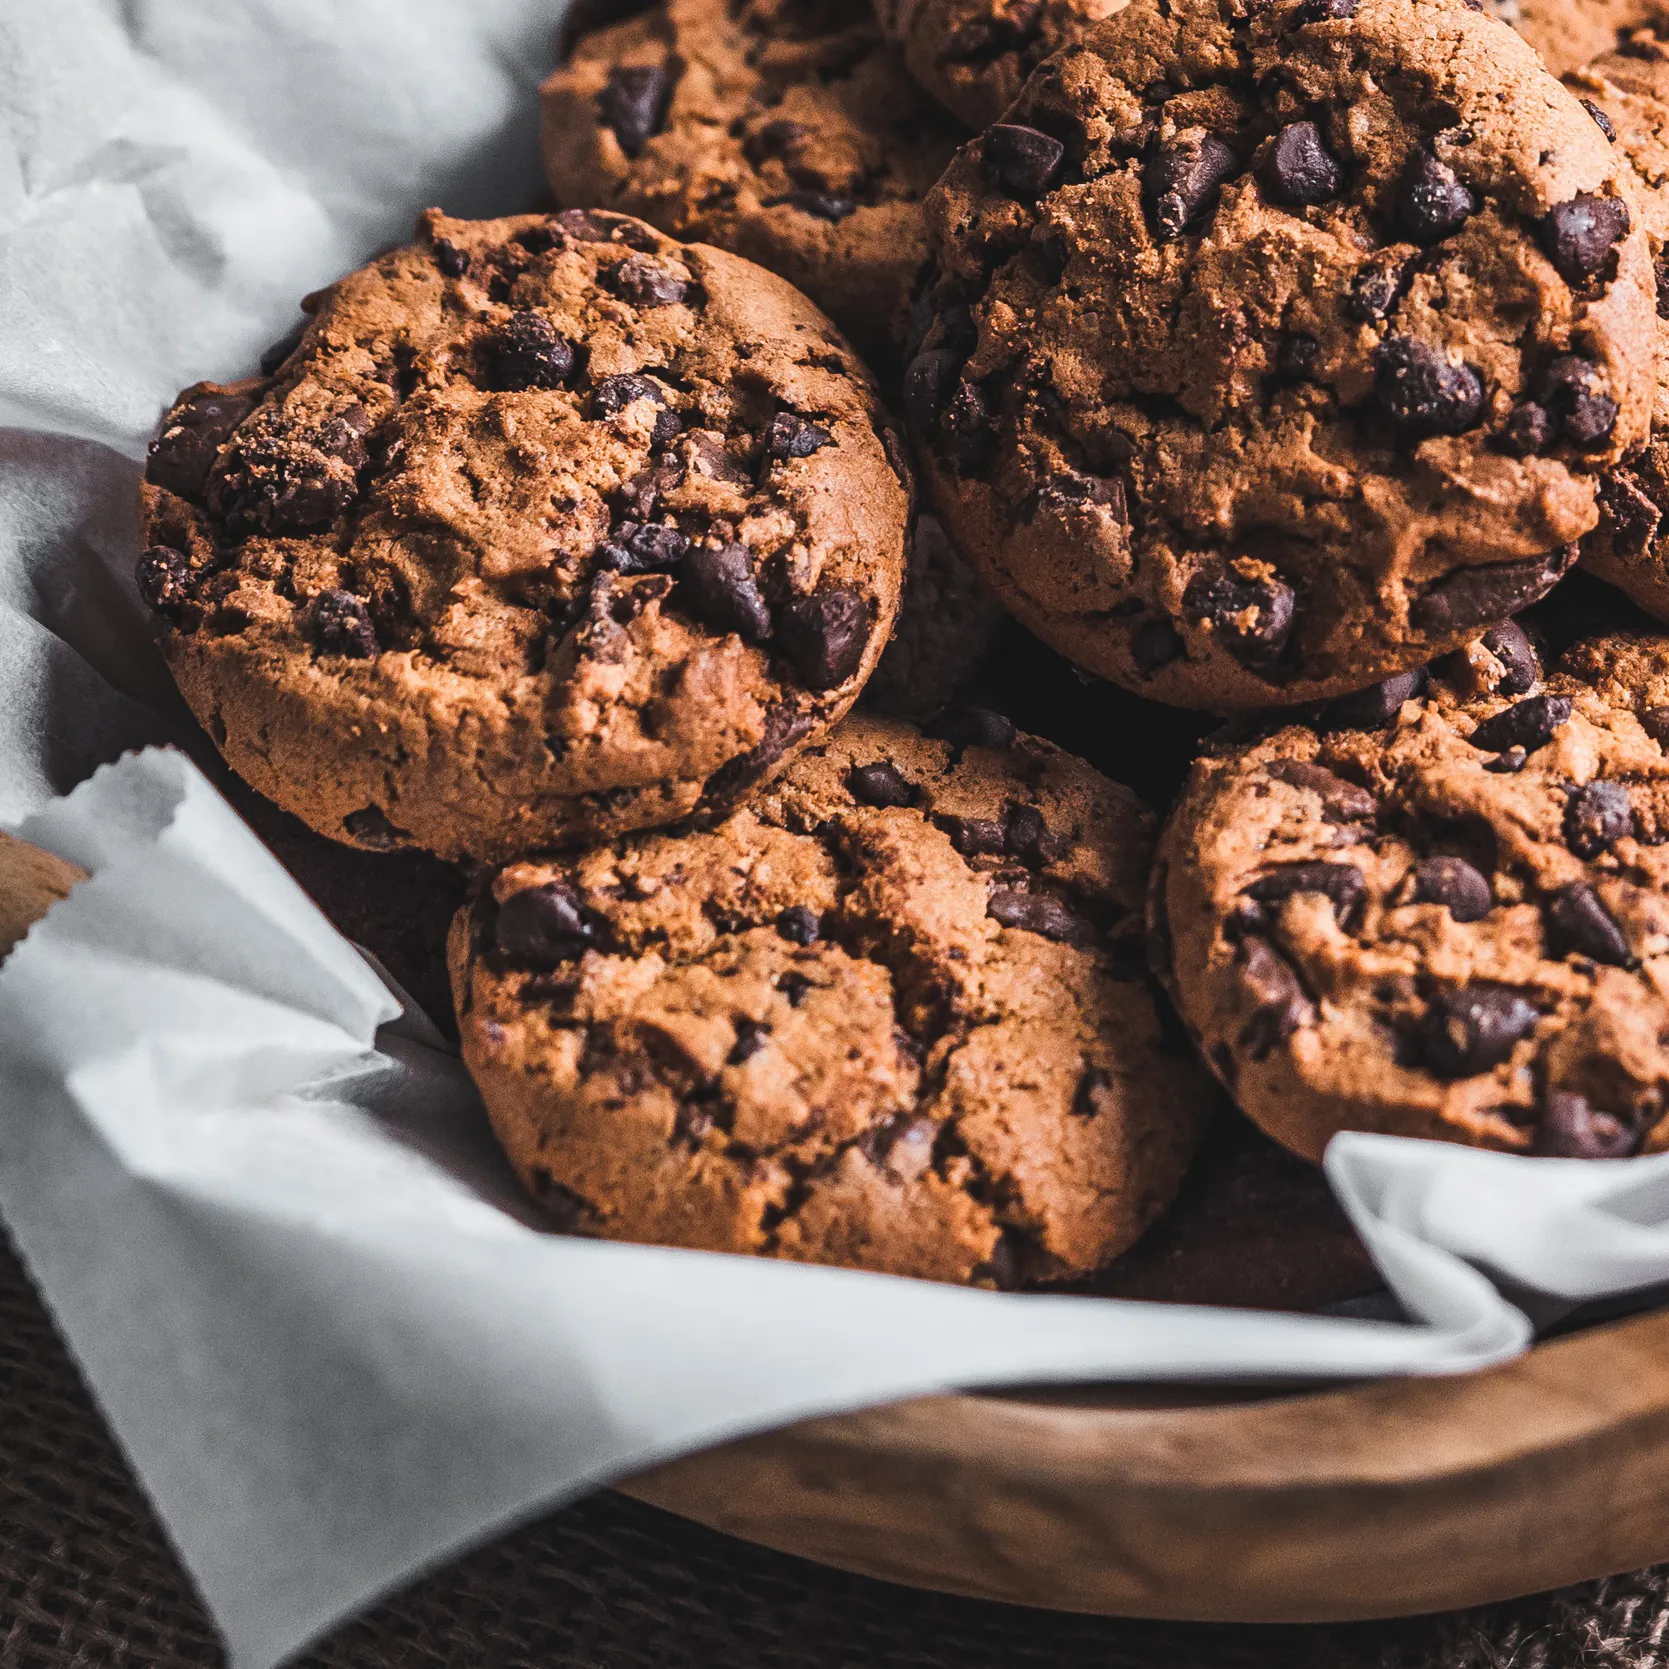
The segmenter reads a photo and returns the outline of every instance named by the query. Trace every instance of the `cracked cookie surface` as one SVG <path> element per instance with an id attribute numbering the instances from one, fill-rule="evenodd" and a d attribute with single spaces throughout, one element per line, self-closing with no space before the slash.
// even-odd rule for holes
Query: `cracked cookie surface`
<path id="1" fill-rule="evenodd" d="M 1083 666 L 1164 702 L 1225 712 L 1337 696 L 1452 649 L 1549 588 L 1594 520 L 1597 479 L 1646 435 L 1654 393 L 1655 277 L 1620 159 L 1590 116 L 1510 31 L 1457 0 L 1282 0 L 1241 19 L 1232 0 L 1138 0 L 1041 65 L 1006 118 L 963 149 L 927 202 L 941 257 L 935 314 L 905 377 L 905 407 L 946 528 L 1024 624 Z"/>
<path id="2" fill-rule="evenodd" d="M 930 254 L 920 204 L 965 134 L 918 89 L 864 7 L 827 0 L 668 0 L 628 22 L 583 38 L 541 89 L 545 167 L 558 202 L 601 206 L 640 216 L 677 237 L 713 243 L 780 273 L 822 306 L 878 368 L 893 360 L 911 295 Z"/>
<path id="3" fill-rule="evenodd" d="M 1018 95 L 1028 75 L 1044 58 L 1076 38 L 1087 26 L 1116 12 L 1126 0 L 874 0 L 875 14 L 889 39 L 899 44 L 914 80 L 969 126 L 979 130 L 998 119 Z"/>
<path id="4" fill-rule="evenodd" d="M 961 744 L 930 740 L 904 725 L 859 714 L 804 752 L 779 779 L 712 831 L 637 836 L 566 860 L 521 862 L 501 871 L 454 925 L 450 958 L 464 1055 L 516 1170 L 561 1225 L 580 1232 L 997 1285 L 1086 1274 L 1129 1245 L 1175 1194 L 1215 1091 L 1186 1050 L 1164 1034 L 1139 955 L 1152 820 L 1132 795 L 1059 750 L 972 713 Z"/>
<path id="5" fill-rule="evenodd" d="M 900 454 L 857 357 L 824 317 L 780 279 L 720 251 L 681 245 L 623 216 L 573 211 L 479 223 L 426 214 L 418 239 L 310 298 L 311 320 L 260 380 L 188 390 L 167 417 L 146 466 L 139 588 L 160 619 L 165 657 L 192 708 L 243 779 L 322 833 L 354 845 L 487 860 L 722 810 L 849 706 L 887 643 L 900 586 L 908 500 Z"/>
<path id="6" fill-rule="evenodd" d="M 1669 639 L 1636 635 L 1576 644 L 1545 683 L 1516 674 L 1501 693 L 1468 699 L 1438 685 L 1395 709 L 1381 728 L 1325 731 L 1292 725 L 1244 750 L 1200 761 L 1161 841 L 1149 904 L 1153 963 L 1219 1077 L 1253 1120 L 1294 1151 L 1314 1159 L 1341 1128 L 1440 1138 L 1510 1151 L 1598 1158 L 1669 1148 L 1669 657 Z"/>

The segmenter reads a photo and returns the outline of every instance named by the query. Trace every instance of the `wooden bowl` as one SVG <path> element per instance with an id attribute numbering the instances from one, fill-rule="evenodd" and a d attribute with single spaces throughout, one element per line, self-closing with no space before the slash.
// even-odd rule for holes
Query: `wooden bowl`
<path id="1" fill-rule="evenodd" d="M 744 1539 L 872 1577 L 956 1594 L 1075 1611 L 1199 1621 L 1318 1622 L 1413 1614 L 1508 1598 L 1669 1559 L 1669 1313 L 1653 1313 L 1555 1340 L 1498 1369 L 1456 1378 L 1391 1381 L 1264 1397 L 1152 1392 L 1057 1395 L 944 1395 L 795 1426 L 673 1462 L 617 1486 L 627 1494 Z"/>

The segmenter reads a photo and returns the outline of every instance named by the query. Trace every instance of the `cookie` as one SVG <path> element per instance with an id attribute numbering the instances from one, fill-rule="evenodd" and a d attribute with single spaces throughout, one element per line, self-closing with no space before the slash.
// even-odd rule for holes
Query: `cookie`
<path id="1" fill-rule="evenodd" d="M 1007 118 L 962 150 L 927 203 L 942 261 L 934 318 L 905 378 L 905 406 L 946 530 L 1026 626 L 1081 665 L 1164 702 L 1227 713 L 1339 696 L 1451 649 L 1547 590 L 1596 520 L 1597 480 L 1647 433 L 1654 390 L 1655 280 L 1622 162 L 1590 116 L 1511 32 L 1457 0 L 1279 0 L 1238 20 L 1212 0 L 1138 0 L 1041 65 Z"/>
<path id="2" fill-rule="evenodd" d="M 80 867 L 0 830 L 0 962 L 25 938 L 33 925 L 88 875 Z"/>
<path id="3" fill-rule="evenodd" d="M 976 671 L 993 646 L 1006 618 L 991 592 L 956 553 L 935 517 L 924 512 L 914 520 L 907 559 L 905 584 L 892 637 L 860 699 L 870 711 L 923 722 L 941 710 Z"/>
<path id="4" fill-rule="evenodd" d="M 161 645 L 182 692 L 231 765 L 254 788 L 329 837 L 369 849 L 422 848 L 444 858 L 489 860 L 723 810 L 849 707 L 887 642 L 899 590 L 908 502 L 900 453 L 853 351 L 822 316 L 783 281 L 718 250 L 682 246 L 632 219 L 576 211 L 477 223 L 426 214 L 418 238 L 311 298 L 307 331 L 259 380 L 189 389 L 167 417 L 147 463 L 138 586 L 162 623 Z"/>
<path id="5" fill-rule="evenodd" d="M 675 237 L 712 243 L 757 262 L 791 281 L 824 308 L 878 368 L 892 362 L 911 298 L 930 255 L 920 203 L 965 134 L 911 82 L 898 55 L 860 4 L 831 7 L 821 0 L 669 0 L 633 20 L 584 38 L 541 88 L 544 158 L 558 203 L 604 207 L 642 217 Z"/>
<path id="6" fill-rule="evenodd" d="M 899 45 L 914 80 L 969 126 L 979 130 L 997 120 L 1015 100 L 1029 74 L 1045 57 L 1077 38 L 1087 26 L 1116 12 L 1125 0 L 874 0 L 875 13 L 887 37 Z"/>
<path id="7" fill-rule="evenodd" d="M 1660 0 L 1483 0 L 1490 14 L 1513 27 L 1536 51 L 1552 74 L 1563 77 L 1581 69 L 1599 56 L 1616 50 L 1633 31 L 1644 26 L 1662 28 L 1669 23 L 1669 7 Z"/>
<path id="8" fill-rule="evenodd" d="M 1086 1274 L 1129 1245 L 1174 1196 L 1215 1092 L 1181 1041 L 1167 1036 L 1140 964 L 1141 902 L 1152 824 L 1132 795 L 1048 744 L 1017 735 L 947 743 L 860 713 L 804 752 L 782 776 L 714 830 L 635 836 L 565 860 L 519 862 L 501 871 L 454 926 L 451 959 L 464 1056 L 516 1170 L 559 1225 L 579 1232 L 1000 1286 Z"/>
<path id="9" fill-rule="evenodd" d="M 1661 365 L 1669 365 L 1669 260 L 1665 253 L 1669 237 L 1669 159 L 1669 48 L 1648 31 L 1639 31 L 1624 50 L 1608 53 L 1566 79 L 1632 171 L 1638 218 L 1647 236 L 1658 278 L 1658 350 Z M 1581 544 L 1581 563 L 1659 618 L 1669 618 L 1669 528 L 1664 525 L 1669 504 L 1669 390 L 1660 384 L 1649 443 L 1607 474 L 1600 486 L 1600 524 Z"/>
<path id="10" fill-rule="evenodd" d="M 1669 922 L 1669 639 L 1656 636 L 1597 640 L 1575 647 L 1544 682 L 1520 676 L 1502 693 L 1467 700 L 1434 685 L 1370 730 L 1289 726 L 1249 747 L 1201 760 L 1162 838 L 1149 907 L 1153 961 L 1205 1055 L 1248 1116 L 1287 1147 L 1314 1159 L 1341 1128 L 1444 1139 L 1513 1152 L 1601 1158 L 1669 1148 L 1669 1008 L 1664 980 Z"/>

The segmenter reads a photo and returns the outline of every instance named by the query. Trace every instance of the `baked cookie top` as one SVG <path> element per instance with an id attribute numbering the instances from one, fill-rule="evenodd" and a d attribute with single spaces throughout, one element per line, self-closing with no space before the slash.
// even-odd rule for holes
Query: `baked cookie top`
<path id="1" fill-rule="evenodd" d="M 1018 95 L 1028 75 L 1045 57 L 1077 38 L 1086 26 L 1116 12 L 1126 0 L 874 0 L 874 11 L 888 38 L 900 46 L 911 74 L 920 85 L 969 126 L 979 130 L 998 119 Z"/>
<path id="2" fill-rule="evenodd" d="M 517 1171 L 563 1225 L 589 1233 L 999 1285 L 1087 1273 L 1127 1246 L 1174 1195 L 1214 1091 L 1180 1040 L 1167 1040 L 1141 962 L 1141 902 L 1151 848 L 1151 819 L 1131 794 L 1048 744 L 1016 734 L 993 715 L 965 713 L 954 743 L 860 714 L 805 750 L 780 778 L 710 832 L 632 837 L 571 858 L 511 864 L 455 924 L 451 957 L 464 1054 Z"/>
<path id="3" fill-rule="evenodd" d="M 1646 436 L 1654 390 L 1654 273 L 1623 163 L 1590 116 L 1509 31 L 1457 0 L 1285 0 L 1240 16 L 1236 0 L 1138 0 L 1041 65 L 1006 118 L 960 152 L 927 204 L 942 263 L 935 316 L 906 377 L 905 404 L 951 536 L 1029 627 L 1084 666 L 1161 700 L 1225 712 L 1335 696 L 1450 649 L 1546 589 L 1594 521 L 1597 478 Z"/>
<path id="4" fill-rule="evenodd" d="M 1488 696 L 1461 697 L 1437 683 L 1397 709 L 1383 729 L 1332 730 L 1290 726 L 1245 748 L 1201 760 L 1163 836 L 1149 907 L 1155 963 L 1210 1062 L 1247 1114 L 1278 1140 L 1312 1158 L 1338 1129 L 1373 1130 L 1541 1154 L 1603 1158 L 1669 1147 L 1669 762 L 1669 639 L 1641 636 L 1591 640 L 1572 649 L 1544 684 L 1525 666 Z"/>
<path id="5" fill-rule="evenodd" d="M 910 81 L 899 56 L 861 5 L 827 0 L 668 0 L 639 17 L 584 37 L 542 87 L 544 155 L 552 188 L 561 203 L 602 206 L 640 216 L 676 236 L 714 243 L 778 272 L 816 300 L 878 365 L 893 356 L 914 286 L 930 256 L 920 203 L 965 134 Z"/>
<path id="6" fill-rule="evenodd" d="M 189 389 L 167 417 L 147 463 L 140 587 L 164 623 L 163 648 L 187 699 L 235 768 L 254 786 L 334 839 L 487 859 L 719 809 L 849 706 L 887 641 L 899 589 L 908 493 L 868 376 L 830 323 L 780 279 L 716 250 L 680 245 L 637 221 L 588 211 L 477 223 L 426 214 L 417 239 L 310 298 L 306 333 L 261 380 Z"/>

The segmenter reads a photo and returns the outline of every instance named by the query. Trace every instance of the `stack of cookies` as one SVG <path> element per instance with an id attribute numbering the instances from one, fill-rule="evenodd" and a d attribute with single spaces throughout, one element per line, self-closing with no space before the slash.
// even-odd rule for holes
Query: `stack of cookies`
<path id="1" fill-rule="evenodd" d="M 1335 1131 L 1360 1128 L 1591 1160 L 1669 1147 L 1669 631 L 1669 44 L 1646 0 L 1098 0 L 669 0 L 665 1 L 573 32 L 541 98 L 554 211 L 478 223 L 426 213 L 413 241 L 303 301 L 304 323 L 246 381 L 189 388 L 161 423 L 145 472 L 138 581 L 179 687 L 282 854 L 333 912 L 423 993 L 442 937 L 462 1049 L 509 1158 L 558 1228 L 976 1283 L 1302 1302 L 1359 1284 L 1364 1268 L 1310 1166 Z M 1242 1279 L 1199 1289 L 1214 1243 Z"/>

